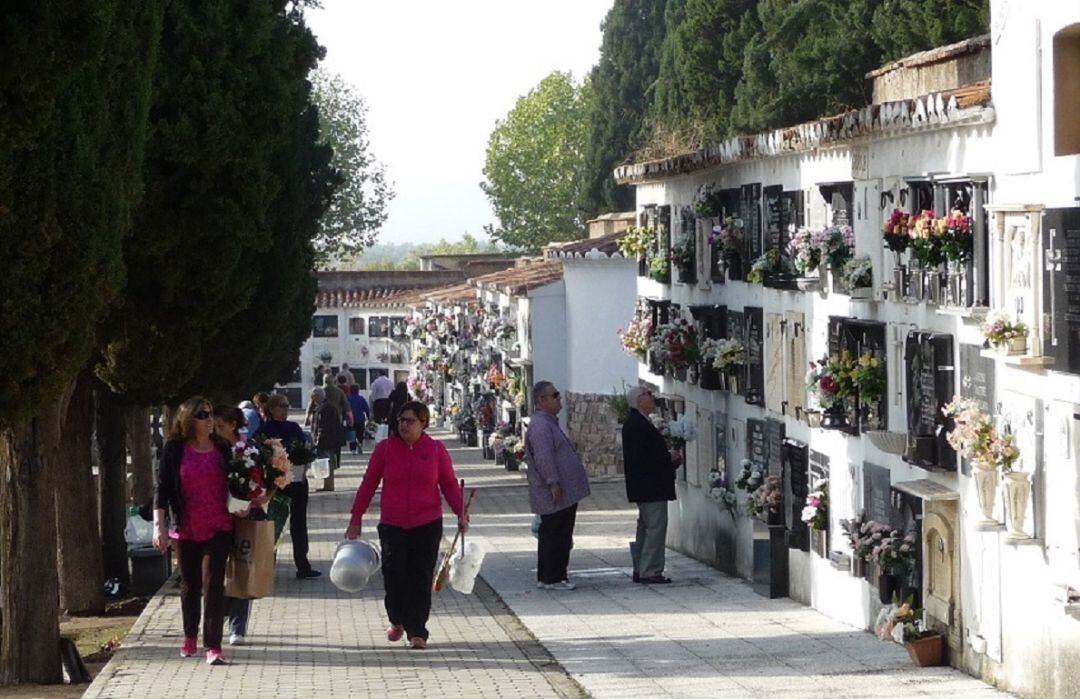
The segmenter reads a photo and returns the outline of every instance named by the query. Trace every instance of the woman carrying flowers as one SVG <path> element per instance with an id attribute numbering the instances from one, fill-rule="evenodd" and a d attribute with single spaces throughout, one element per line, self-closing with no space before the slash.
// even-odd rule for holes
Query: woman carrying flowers
<path id="1" fill-rule="evenodd" d="M 181 405 L 162 451 L 156 478 L 153 545 L 164 553 L 172 540 L 177 546 L 181 579 L 180 592 L 184 639 L 180 652 L 182 657 L 192 657 L 197 653 L 199 624 L 202 615 L 203 637 L 207 664 L 224 665 L 221 649 L 225 608 L 224 585 L 226 559 L 232 544 L 232 518 L 227 507 L 228 490 L 226 469 L 230 456 L 228 443 L 215 437 L 212 404 L 197 395 Z M 171 530 L 166 532 L 167 522 L 171 522 Z"/>

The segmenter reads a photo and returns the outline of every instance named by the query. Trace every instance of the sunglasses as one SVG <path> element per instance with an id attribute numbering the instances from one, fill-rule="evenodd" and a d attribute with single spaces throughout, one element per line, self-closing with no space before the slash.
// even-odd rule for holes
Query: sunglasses
<path id="1" fill-rule="evenodd" d="M 550 397 L 553 398 L 558 399 L 561 397 L 561 393 L 558 391 L 556 391 L 552 393 L 547 395 L 546 397 Z"/>
<path id="2" fill-rule="evenodd" d="M 201 410 L 193 413 L 193 418 L 197 420 L 204 420 L 208 419 L 212 417 L 212 412 L 208 410 Z"/>

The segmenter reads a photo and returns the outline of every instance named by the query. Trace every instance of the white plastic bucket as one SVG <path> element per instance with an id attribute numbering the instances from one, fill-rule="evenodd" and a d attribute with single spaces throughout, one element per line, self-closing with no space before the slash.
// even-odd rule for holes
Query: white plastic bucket
<path id="1" fill-rule="evenodd" d="M 312 463 L 312 474 L 315 479 L 325 479 L 330 477 L 330 458 L 320 458 L 314 460 Z"/>
<path id="2" fill-rule="evenodd" d="M 354 593 L 360 592 L 368 583 L 370 579 L 381 567 L 381 552 L 377 544 L 360 539 L 342 542 L 338 545 L 331 568 L 330 575 L 331 582 L 339 589 L 345 592 Z"/>

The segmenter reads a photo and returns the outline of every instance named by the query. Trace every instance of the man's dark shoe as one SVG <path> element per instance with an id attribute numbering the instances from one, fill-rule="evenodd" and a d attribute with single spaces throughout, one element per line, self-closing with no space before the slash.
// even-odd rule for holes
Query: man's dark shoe
<path id="1" fill-rule="evenodd" d="M 305 571 L 298 571 L 295 576 L 299 579 L 311 579 L 321 577 L 321 571 L 310 569 Z"/>
<path id="2" fill-rule="evenodd" d="M 672 582 L 671 579 L 662 575 L 658 575 L 645 578 L 640 578 L 640 582 L 646 584 L 668 584 Z"/>
<path id="3" fill-rule="evenodd" d="M 635 583 L 640 583 L 641 579 L 638 572 L 637 571 L 633 571 L 632 576 L 632 581 Z"/>

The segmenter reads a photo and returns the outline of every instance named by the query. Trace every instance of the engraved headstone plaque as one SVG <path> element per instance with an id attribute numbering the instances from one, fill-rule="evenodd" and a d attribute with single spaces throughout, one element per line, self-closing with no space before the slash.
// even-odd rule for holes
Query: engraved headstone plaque
<path id="1" fill-rule="evenodd" d="M 764 330 L 763 326 L 764 316 L 762 308 L 746 307 L 744 311 L 745 321 L 745 341 L 747 362 L 746 373 L 746 403 L 758 405 L 764 405 Z"/>
<path id="2" fill-rule="evenodd" d="M 891 499 L 891 481 L 890 470 L 864 461 L 863 470 L 864 506 L 867 520 L 893 525 L 894 521 Z"/>
<path id="3" fill-rule="evenodd" d="M 743 223 L 743 233 L 748 258 L 745 264 L 746 270 L 759 257 L 763 254 L 762 241 L 761 186 L 758 182 L 742 186 L 740 190 L 740 217 Z"/>

